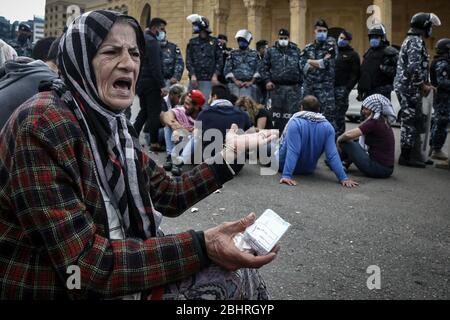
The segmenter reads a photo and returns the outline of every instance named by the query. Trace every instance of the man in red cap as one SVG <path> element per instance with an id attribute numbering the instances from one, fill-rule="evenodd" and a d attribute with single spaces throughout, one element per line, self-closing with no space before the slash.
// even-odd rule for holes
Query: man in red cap
<path id="1" fill-rule="evenodd" d="M 167 159 L 163 166 L 165 170 L 170 171 L 176 176 L 181 175 L 183 162 L 179 159 L 178 154 L 174 155 L 174 151 L 175 145 L 185 139 L 190 141 L 194 127 L 194 122 L 200 112 L 206 101 L 205 97 L 200 90 L 193 89 L 187 95 L 183 106 L 177 107 L 161 114 L 161 121 L 165 127 L 164 129 L 167 155 Z M 172 162 L 172 157 L 175 156 L 179 163 L 174 166 Z"/>

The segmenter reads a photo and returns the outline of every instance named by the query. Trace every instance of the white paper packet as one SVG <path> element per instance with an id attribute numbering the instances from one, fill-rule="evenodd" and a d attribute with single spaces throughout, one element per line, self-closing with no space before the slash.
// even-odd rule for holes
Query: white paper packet
<path id="1" fill-rule="evenodd" d="M 259 255 L 267 255 L 275 246 L 287 230 L 292 225 L 283 219 L 271 209 L 267 209 L 255 222 L 254 224 L 249 227 L 242 233 L 237 234 L 234 238 L 235 244 L 241 251 L 251 251 L 255 252 Z"/>

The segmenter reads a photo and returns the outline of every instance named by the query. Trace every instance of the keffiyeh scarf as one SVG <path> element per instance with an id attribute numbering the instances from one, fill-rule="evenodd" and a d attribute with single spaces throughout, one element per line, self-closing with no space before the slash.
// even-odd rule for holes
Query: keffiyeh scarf
<path id="1" fill-rule="evenodd" d="M 296 113 L 291 117 L 286 125 L 284 130 L 280 139 L 280 144 L 279 142 L 280 147 L 281 147 L 285 139 L 287 132 L 288 127 L 293 120 L 293 119 L 300 118 L 315 122 L 321 122 L 326 121 L 326 119 L 321 113 L 317 113 L 308 111 L 301 111 Z"/>
<path id="2" fill-rule="evenodd" d="M 154 209 L 143 179 L 143 170 L 139 161 L 142 157 L 137 134 L 123 112 L 116 113 L 110 110 L 101 100 L 98 95 L 94 70 L 91 63 L 101 44 L 107 36 L 109 31 L 119 17 L 124 17 L 136 32 L 137 43 L 142 55 L 145 45 L 141 28 L 135 19 L 116 12 L 99 10 L 83 14 L 72 23 L 59 43 L 58 64 L 64 82 L 54 82 L 53 87 L 75 114 L 89 142 L 95 162 L 98 178 L 108 215 L 110 235 L 114 231 L 111 225 L 111 218 L 107 208 L 113 207 L 121 223 L 114 228 L 122 228 L 122 238 L 129 237 L 135 237 L 145 239 L 155 235 L 160 216 Z"/>
<path id="3" fill-rule="evenodd" d="M 378 120 L 380 117 L 382 115 L 386 117 L 390 125 L 394 124 L 396 121 L 396 117 L 394 109 L 390 100 L 384 96 L 380 94 L 373 94 L 365 99 L 362 104 L 363 108 L 373 111 L 373 119 Z M 364 135 L 359 138 L 359 144 L 366 150 L 368 149 L 365 143 L 365 137 Z"/>

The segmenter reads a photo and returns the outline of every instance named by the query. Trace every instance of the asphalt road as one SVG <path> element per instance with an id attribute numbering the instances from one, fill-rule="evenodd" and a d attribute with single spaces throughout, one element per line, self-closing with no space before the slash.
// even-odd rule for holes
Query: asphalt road
<path id="1" fill-rule="evenodd" d="M 259 167 L 247 165 L 236 179 L 226 184 L 220 193 L 212 195 L 195 205 L 199 210 L 193 214 L 190 209 L 177 219 L 164 219 L 163 228 L 166 233 L 176 233 L 190 229 L 203 230 L 223 222 L 239 219 L 252 211 L 259 215 L 269 207 L 293 225 L 280 242 L 281 250 L 276 260 L 260 270 L 274 299 L 450 299 L 450 171 L 430 167 L 423 169 L 396 167 L 393 177 L 386 180 L 376 180 L 361 176 L 354 167 L 348 174 L 361 184 L 356 189 L 345 189 L 338 184 L 334 175 L 321 160 L 314 175 L 297 177 L 298 186 L 290 187 L 279 184 L 280 175 L 272 176 L 259 176 Z M 366 283 L 370 274 L 366 273 L 368 266 L 377 265 L 381 271 L 381 289 L 369 290 Z M 151 153 L 152 158 L 162 165 L 164 156 Z M 398 129 L 395 129 L 398 155 Z"/>

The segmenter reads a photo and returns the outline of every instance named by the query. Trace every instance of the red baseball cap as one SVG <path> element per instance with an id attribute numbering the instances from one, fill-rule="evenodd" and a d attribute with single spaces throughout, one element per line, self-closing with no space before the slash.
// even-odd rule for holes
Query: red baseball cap
<path id="1" fill-rule="evenodd" d="M 199 90 L 198 90 L 195 89 L 190 91 L 189 96 L 195 104 L 201 108 L 202 108 L 206 101 L 206 100 L 202 92 Z"/>

